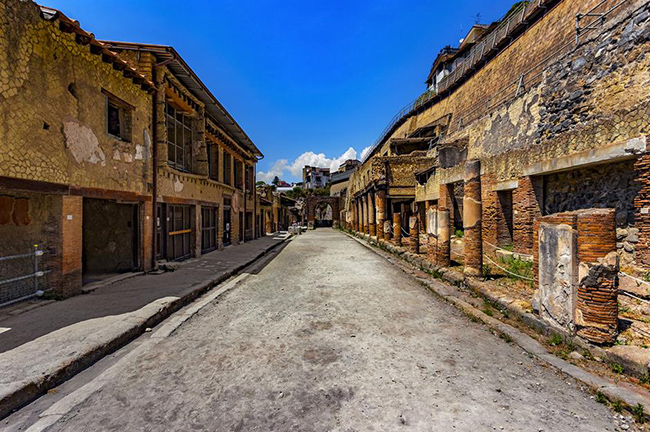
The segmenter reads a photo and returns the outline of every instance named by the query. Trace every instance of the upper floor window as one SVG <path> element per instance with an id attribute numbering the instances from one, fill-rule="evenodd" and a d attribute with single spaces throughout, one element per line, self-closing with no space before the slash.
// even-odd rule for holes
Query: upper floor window
<path id="1" fill-rule="evenodd" d="M 132 127 L 133 107 L 129 104 L 118 98 L 106 90 L 102 89 L 102 93 L 106 96 L 106 130 L 108 134 L 116 138 L 124 141 L 131 142 L 132 138 Z"/>
<path id="2" fill-rule="evenodd" d="M 223 158 L 223 176 L 224 174 L 223 182 L 228 185 L 232 185 L 232 178 L 231 180 L 232 174 L 232 165 L 231 163 L 232 157 L 229 153 L 224 151 Z"/>
<path id="3" fill-rule="evenodd" d="M 238 189 L 243 189 L 243 165 L 241 161 L 237 160 L 235 160 L 235 169 L 234 167 L 235 173 L 235 187 Z"/>
<path id="4" fill-rule="evenodd" d="M 183 171 L 190 172 L 192 165 L 192 145 L 193 141 L 192 118 L 185 113 L 176 109 L 167 103 L 166 112 L 167 131 L 168 161 L 170 166 L 176 169 Z"/>
<path id="5" fill-rule="evenodd" d="M 251 191 L 253 186 L 253 182 L 254 168 L 251 166 L 246 166 L 246 175 L 245 179 L 246 189 L 247 191 Z"/>
<path id="6" fill-rule="evenodd" d="M 217 145 L 207 142 L 208 160 L 208 170 L 209 178 L 214 180 L 218 180 L 219 164 L 219 150 Z"/>

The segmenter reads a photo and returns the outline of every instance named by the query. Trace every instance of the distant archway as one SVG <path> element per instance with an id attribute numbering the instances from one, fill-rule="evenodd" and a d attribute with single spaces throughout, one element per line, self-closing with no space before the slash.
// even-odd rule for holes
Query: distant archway
<path id="1" fill-rule="evenodd" d="M 315 205 L 315 212 L 314 227 L 333 227 L 333 211 L 332 207 L 329 203 L 325 202 L 321 202 Z"/>
<path id="2" fill-rule="evenodd" d="M 340 197 L 326 197 L 316 196 L 307 198 L 306 207 L 307 219 L 309 227 L 313 228 L 321 226 L 337 226 L 340 220 L 339 203 Z"/>

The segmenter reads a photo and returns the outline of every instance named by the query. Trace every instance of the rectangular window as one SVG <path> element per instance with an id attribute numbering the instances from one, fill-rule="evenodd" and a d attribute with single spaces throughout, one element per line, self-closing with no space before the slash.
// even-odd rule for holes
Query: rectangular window
<path id="1" fill-rule="evenodd" d="M 223 162 L 223 169 L 224 177 L 223 182 L 228 185 L 232 185 L 231 174 L 231 161 L 232 157 L 229 153 L 225 152 L 224 151 Z"/>
<path id="2" fill-rule="evenodd" d="M 246 179 L 245 177 L 246 183 L 246 190 L 250 192 L 252 190 L 253 184 L 253 167 L 249 166 L 246 166 Z"/>
<path id="3" fill-rule="evenodd" d="M 214 144 L 209 143 L 207 144 L 208 156 L 208 168 L 209 178 L 218 181 L 219 163 L 218 146 Z"/>
<path id="4" fill-rule="evenodd" d="M 131 142 L 132 138 L 132 121 L 134 108 L 129 104 L 116 97 L 106 90 L 102 89 L 102 93 L 106 96 L 106 130 L 108 134 L 120 140 L 124 141 Z"/>
<path id="5" fill-rule="evenodd" d="M 241 161 L 235 160 L 234 166 L 235 174 L 235 187 L 238 189 L 243 189 L 243 165 Z"/>
<path id="6" fill-rule="evenodd" d="M 192 145 L 193 139 L 192 120 L 190 116 L 182 112 L 167 104 L 166 111 L 167 132 L 168 160 L 170 166 L 181 171 L 190 172 L 192 164 Z"/>

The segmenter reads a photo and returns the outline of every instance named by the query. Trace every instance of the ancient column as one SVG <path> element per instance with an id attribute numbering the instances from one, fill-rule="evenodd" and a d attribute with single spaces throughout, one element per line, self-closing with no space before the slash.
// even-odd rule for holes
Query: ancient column
<path id="1" fill-rule="evenodd" d="M 480 174 L 480 161 L 476 160 L 466 162 L 465 169 L 463 207 L 464 236 L 465 264 L 465 274 L 469 276 L 481 276 L 483 260 L 482 251 L 482 214 Z"/>
<path id="2" fill-rule="evenodd" d="M 375 213 L 376 215 L 375 204 L 375 196 L 374 192 L 369 192 L 368 197 L 368 207 L 369 229 L 369 236 L 376 236 Z"/>
<path id="3" fill-rule="evenodd" d="M 393 227 L 394 243 L 400 247 L 402 243 L 401 238 L 401 213 L 397 212 L 393 212 Z"/>
<path id="4" fill-rule="evenodd" d="M 361 232 L 362 218 L 362 214 L 360 210 L 359 198 L 355 198 L 354 202 L 356 214 L 355 226 L 354 229 L 357 233 Z"/>
<path id="5" fill-rule="evenodd" d="M 450 214 L 449 210 L 437 210 L 437 228 L 435 252 L 435 264 L 441 267 L 446 267 L 450 266 L 450 235 L 451 231 L 450 226 Z"/>
<path id="6" fill-rule="evenodd" d="M 385 190 L 378 190 L 375 196 L 376 226 L 376 234 L 379 240 L 383 240 L 385 236 L 384 222 L 385 220 Z"/>
<path id="7" fill-rule="evenodd" d="M 389 241 L 392 239 L 392 224 L 391 220 L 387 219 L 385 219 L 383 224 L 384 236 L 384 240 Z"/>
<path id="8" fill-rule="evenodd" d="M 411 216 L 409 219 L 410 250 L 414 254 L 419 254 L 419 233 L 418 216 Z"/>

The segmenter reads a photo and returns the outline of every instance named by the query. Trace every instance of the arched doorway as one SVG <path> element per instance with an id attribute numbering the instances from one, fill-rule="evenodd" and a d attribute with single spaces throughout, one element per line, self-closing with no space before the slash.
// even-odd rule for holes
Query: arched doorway
<path id="1" fill-rule="evenodd" d="M 314 211 L 314 227 L 333 227 L 333 211 L 332 207 L 329 203 L 325 202 L 321 202 L 316 205 Z"/>

